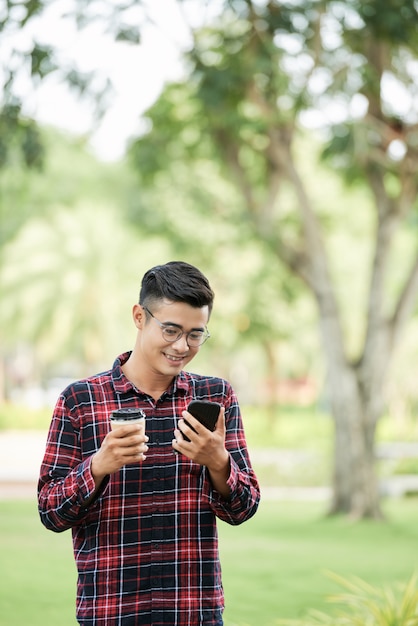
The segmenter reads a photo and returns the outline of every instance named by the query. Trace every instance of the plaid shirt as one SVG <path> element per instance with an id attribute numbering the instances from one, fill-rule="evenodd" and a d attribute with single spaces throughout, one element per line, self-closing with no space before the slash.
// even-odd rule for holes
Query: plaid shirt
<path id="1" fill-rule="evenodd" d="M 74 553 L 78 571 L 77 602 L 77 620 L 84 626 L 193 626 L 221 624 L 224 602 L 216 525 L 216 517 L 232 525 L 243 523 L 256 512 L 260 496 L 259 487 L 248 456 L 239 407 L 231 385 L 222 379 L 181 372 L 158 401 L 136 389 L 123 374 L 121 367 L 130 354 L 126 352 L 116 360 L 111 370 L 73 384 L 64 390 L 56 405 L 49 433 L 38 486 L 39 511 L 43 525 L 57 533 L 72 528 Z M 226 446 L 230 454 L 231 471 L 228 483 L 232 496 L 227 501 L 213 489 L 206 469 L 172 450 L 173 431 L 182 412 L 192 399 L 207 399 L 220 402 L 226 409 Z M 138 407 L 145 411 L 149 451 L 144 462 L 126 466 L 104 480 L 94 501 L 85 506 L 95 487 L 91 471 L 91 459 L 110 428 L 109 413 L 120 407 Z"/>

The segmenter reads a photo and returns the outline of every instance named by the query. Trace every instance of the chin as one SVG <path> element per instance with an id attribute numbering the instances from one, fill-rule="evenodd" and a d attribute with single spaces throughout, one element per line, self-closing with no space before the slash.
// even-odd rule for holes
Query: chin
<path id="1" fill-rule="evenodd" d="M 158 368 L 163 375 L 170 375 L 172 376 L 178 374 L 183 368 L 186 362 L 184 360 L 178 363 L 170 362 L 163 356 L 163 362 L 160 362 Z"/>

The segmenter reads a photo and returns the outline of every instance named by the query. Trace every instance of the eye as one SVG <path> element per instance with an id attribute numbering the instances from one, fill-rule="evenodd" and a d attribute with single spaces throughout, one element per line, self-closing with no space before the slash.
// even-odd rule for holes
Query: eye
<path id="1" fill-rule="evenodd" d="M 173 326 L 165 326 L 164 329 L 164 334 L 165 334 L 167 338 L 176 338 L 179 334 L 179 329 Z"/>
<path id="2" fill-rule="evenodd" d="M 202 331 L 193 331 L 189 333 L 189 338 L 194 341 L 200 341 L 202 338 L 204 334 Z"/>

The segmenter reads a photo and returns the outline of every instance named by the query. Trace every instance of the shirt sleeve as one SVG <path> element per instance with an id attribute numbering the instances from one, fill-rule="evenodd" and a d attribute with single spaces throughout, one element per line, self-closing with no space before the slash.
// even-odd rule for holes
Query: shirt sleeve
<path id="1" fill-rule="evenodd" d="M 225 405 L 226 435 L 226 447 L 230 456 L 230 473 L 227 483 L 230 489 L 230 496 L 227 500 L 213 488 L 208 471 L 205 467 L 202 495 L 218 518 L 232 525 L 238 525 L 251 518 L 257 510 L 260 500 L 260 490 L 258 480 L 252 467 L 248 452 L 240 410 L 237 400 L 231 388 Z"/>
<path id="2" fill-rule="evenodd" d="M 56 532 L 61 532 L 81 523 L 95 505 L 100 495 L 106 488 L 109 478 L 105 479 L 102 483 L 99 490 L 95 493 L 95 483 L 91 471 L 92 454 L 82 460 L 79 442 L 79 434 L 74 427 L 65 404 L 65 399 L 61 396 L 56 405 L 48 436 L 45 453 L 41 467 L 38 485 L 38 507 L 41 520 L 45 527 Z"/>
<path id="3" fill-rule="evenodd" d="M 239 466 L 230 455 L 230 475 L 227 483 L 232 493 L 228 499 L 223 498 L 212 486 L 209 476 L 209 472 L 205 468 L 205 474 L 203 490 L 203 498 L 207 500 L 215 515 L 220 519 L 232 525 L 239 525 L 252 517 L 257 510 L 260 499 L 260 491 L 257 479 L 253 471 L 248 472 L 240 470 Z"/>

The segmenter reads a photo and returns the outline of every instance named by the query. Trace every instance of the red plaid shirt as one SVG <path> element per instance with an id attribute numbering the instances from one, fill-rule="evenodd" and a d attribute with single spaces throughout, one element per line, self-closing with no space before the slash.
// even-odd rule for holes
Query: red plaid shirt
<path id="1" fill-rule="evenodd" d="M 48 528 L 57 532 L 72 528 L 74 553 L 78 571 L 77 620 L 84 626 L 193 626 L 221 624 L 224 603 L 216 526 L 216 517 L 230 524 L 237 525 L 249 519 L 257 510 L 260 495 L 258 483 L 249 460 L 238 403 L 231 386 L 222 379 L 181 372 L 157 402 L 134 387 L 120 370 L 130 353 L 125 353 L 116 360 L 111 370 L 70 385 L 61 395 L 56 405 L 49 433 L 39 481 L 39 510 L 42 522 Z M 221 403 L 226 409 L 226 445 L 230 454 L 231 470 L 228 483 L 232 493 L 227 501 L 213 489 L 206 469 L 172 450 L 173 431 L 182 412 L 192 399 L 207 399 Z M 92 455 L 97 451 L 110 428 L 109 413 L 119 407 L 138 407 L 145 411 L 149 450 L 145 462 L 126 466 L 104 481 L 97 496 L 87 508 L 83 505 L 96 489 L 90 468 Z"/>

